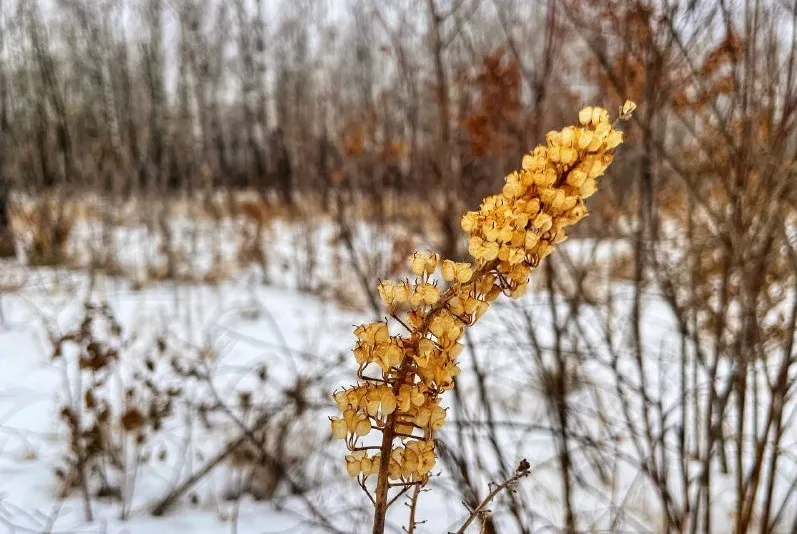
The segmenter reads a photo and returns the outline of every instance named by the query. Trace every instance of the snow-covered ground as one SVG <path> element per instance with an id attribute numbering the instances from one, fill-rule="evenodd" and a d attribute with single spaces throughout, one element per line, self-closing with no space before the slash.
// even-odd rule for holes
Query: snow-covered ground
<path id="1" fill-rule="evenodd" d="M 368 532 L 370 505 L 356 483 L 345 475 L 343 445 L 330 438 L 327 416 L 335 413 L 329 393 L 354 381 L 355 364 L 350 356 L 353 324 L 374 319 L 371 313 L 344 305 L 324 291 L 300 292 L 297 270 L 309 261 L 302 251 L 321 251 L 315 263 L 319 279 L 357 290 L 355 282 L 332 279 L 347 272 L 335 265 L 346 252 L 333 249 L 330 226 L 317 225 L 313 231 L 279 224 L 271 228 L 269 286 L 254 269 L 239 271 L 217 284 L 156 281 L 136 288 L 130 280 L 100 276 L 92 285 L 80 270 L 32 269 L 6 262 L 0 270 L 0 374 L 0 532 L 129 532 L 134 533 L 315 532 L 313 510 L 320 511 L 341 532 Z M 537 531 L 557 531 L 562 523 L 562 489 L 557 442 L 551 430 L 555 412 L 542 391 L 553 343 L 550 303 L 534 291 L 520 301 L 501 304 L 474 328 L 461 361 L 457 407 L 449 397 L 449 420 L 442 436 L 453 453 L 460 454 L 483 495 L 504 469 L 511 470 L 524 457 L 532 464 L 532 475 L 516 487 L 528 509 L 524 512 Z M 181 389 L 171 412 L 143 444 L 123 438 L 124 468 L 106 467 L 128 500 L 91 498 L 94 521 L 87 524 L 80 490 L 61 500 L 55 470 L 64 468 L 69 432 L 60 411 L 77 397 L 75 351 L 66 350 L 54 359 L 52 340 L 79 327 L 87 301 L 106 303 L 122 329 L 111 343 L 120 353 L 102 390 L 117 414 L 131 403 L 124 392 L 131 387 L 142 395 L 142 373 L 163 388 Z M 581 342 L 595 341 L 591 359 L 574 362 L 571 404 L 575 485 L 573 501 L 579 524 L 591 530 L 655 531 L 661 526 L 657 495 L 636 468 L 610 454 L 591 456 L 585 441 L 600 442 L 603 449 L 632 453 L 628 440 L 617 436 L 624 423 L 611 372 L 613 364 L 632 381 L 633 365 L 625 348 L 620 363 L 601 347 L 604 335 L 599 325 L 615 323 L 621 337 L 630 300 L 628 288 L 618 281 L 609 287 L 615 294 L 616 316 L 608 318 L 586 307 L 576 320 Z M 290 480 L 278 482 L 273 498 L 228 500 L 244 471 L 231 460 L 221 461 L 161 517 L 152 517 L 151 508 L 220 452 L 253 421 L 255 410 L 248 405 L 272 414 L 265 433 L 266 445 L 284 456 Z M 680 382 L 676 325 L 661 300 L 654 293 L 645 298 L 645 351 L 658 357 L 645 362 L 649 391 L 660 391 L 664 405 L 674 404 Z M 467 512 L 462 504 L 461 479 L 450 471 L 451 463 L 440 462 L 429 492 L 423 494 L 418 511 L 421 532 L 447 532 L 461 523 Z M 120 230 L 116 240 L 121 262 L 129 266 L 144 265 L 143 257 L 154 254 L 144 228 Z M 732 513 L 733 495 L 723 493 L 723 475 L 718 475 L 714 516 L 720 525 Z M 374 256 L 389 256 L 390 243 L 368 233 L 358 236 Z M 584 241 L 567 244 L 575 256 L 610 255 L 614 247 L 595 249 Z M 491 504 L 497 522 L 514 532 L 505 497 Z M 226 257 L 233 257 L 235 228 L 229 228 L 220 241 Z M 396 504 L 389 515 L 398 532 L 406 516 L 406 507 Z M 794 477 L 793 464 L 785 464 L 784 481 Z M 484 390 L 494 412 L 485 414 Z M 585 350 L 566 342 L 564 351 Z M 492 418 L 494 433 L 483 422 Z M 305 496 L 295 496 L 297 483 Z M 568 313 L 561 302 L 557 314 Z M 215 239 L 203 231 L 200 239 Z M 544 356 L 533 357 L 539 346 Z"/>
<path id="2" fill-rule="evenodd" d="M 327 417 L 335 413 L 330 393 L 355 379 L 349 350 L 353 343 L 353 326 L 374 317 L 352 306 L 362 300 L 352 274 L 341 267 L 345 251 L 333 245 L 334 227 L 324 222 L 272 223 L 264 240 L 268 264 L 267 285 L 260 266 L 236 266 L 236 254 L 242 238 L 240 225 L 202 228 L 177 219 L 173 233 L 191 260 L 187 268 L 200 282 L 135 281 L 162 258 L 158 239 L 143 226 L 114 230 L 115 255 L 130 278 L 98 276 L 91 282 L 82 268 L 32 268 L 6 261 L 0 269 L 0 434 L 0 529 L 24 532 L 173 532 L 188 528 L 192 532 L 312 532 L 312 514 L 305 501 L 291 497 L 291 483 L 279 481 L 273 499 L 256 501 L 246 494 L 237 502 L 228 498 L 247 470 L 226 459 L 204 476 L 162 517 L 152 517 L 152 507 L 241 435 L 240 422 L 251 426 L 253 417 L 241 407 L 241 394 L 249 396 L 252 407 L 273 413 L 274 423 L 267 426 L 269 448 L 277 447 L 273 440 L 283 440 L 292 479 L 303 487 L 312 503 L 347 533 L 364 524 L 365 496 L 345 473 L 342 446 L 331 439 Z M 65 348 L 61 357 L 53 359 L 54 339 L 76 330 L 84 319 L 86 301 L 105 304 L 123 329 L 116 342 L 120 355 L 105 390 L 118 415 L 125 404 L 124 390 L 140 387 L 140 372 L 155 359 L 155 370 L 150 375 L 160 388 L 180 387 L 180 400 L 162 426 L 135 454 L 125 451 L 131 463 L 123 469 L 110 469 L 115 485 L 128 489 L 131 496 L 124 522 L 119 499 L 91 498 L 94 523 L 86 523 L 82 493 L 76 489 L 60 500 L 61 484 L 55 473 L 64 469 L 69 430 L 59 412 L 75 398 L 76 353 Z M 389 261 L 392 244 L 382 235 L 364 228 L 354 237 L 363 262 Z M 87 263 L 99 241 L 96 228 L 81 224 L 70 242 L 70 255 L 78 265 Z M 220 250 L 221 261 L 229 263 L 229 275 L 218 284 L 201 283 L 202 276 L 213 267 L 210 250 Z M 193 365 L 210 380 L 178 377 L 171 368 L 176 360 L 186 369 Z M 465 511 L 454 505 L 450 518 L 433 513 L 441 529 L 454 523 Z M 223 402 L 235 413 L 209 408 L 209 425 L 204 424 L 203 408 Z M 304 406 L 280 406 L 296 392 Z M 335 284 L 352 295 L 341 302 Z M 280 433 L 282 419 L 291 418 L 286 433 Z M 133 459 L 137 456 L 145 458 L 137 467 Z"/>
<path id="3" fill-rule="evenodd" d="M 134 341 L 122 352 L 119 369 L 113 372 L 121 382 L 131 379 L 130 370 L 140 367 L 146 357 L 162 358 L 159 367 L 168 367 L 168 356 L 151 355 L 156 337 L 167 339 L 168 351 L 189 360 L 209 348 L 215 352 L 211 362 L 214 387 L 222 399 L 234 405 L 238 392 L 251 391 L 254 403 L 265 403 L 293 385 L 299 376 L 320 374 L 329 366 L 330 372 L 310 394 L 315 404 L 322 400 L 322 383 L 331 390 L 342 378 L 334 363 L 350 341 L 349 334 L 354 317 L 316 299 L 285 290 L 237 285 L 234 281 L 217 287 L 152 286 L 136 293 L 125 282 L 110 282 L 102 293 L 123 327 L 123 336 Z M 77 490 L 61 504 L 56 501 L 57 483 L 53 470 L 62 464 L 66 447 L 65 428 L 57 413 L 64 400 L 64 357 L 54 361 L 47 331 L 64 332 L 73 329 L 82 317 L 81 291 L 85 290 L 85 276 L 64 272 L 35 277 L 21 290 L 2 298 L 3 318 L 0 337 L 0 521 L 40 531 L 50 518 L 58 516 L 53 531 L 93 530 L 83 523 L 82 505 Z M 163 450 L 172 452 L 163 463 L 153 460 L 141 468 L 134 493 L 130 520 L 122 524 L 115 520 L 119 513 L 118 503 L 94 502 L 97 516 L 109 523 L 109 531 L 172 532 L 188 527 L 192 532 L 224 532 L 230 528 L 231 505 L 223 501 L 231 470 L 223 465 L 197 486 L 198 504 L 192 507 L 181 505 L 165 518 L 153 519 L 148 510 L 153 503 L 168 492 L 173 482 L 188 475 L 227 443 L 237 429 L 222 420 L 209 431 L 184 421 L 191 409 L 178 407 L 154 440 L 145 446 L 153 456 Z M 240 532 L 291 530 L 300 519 L 274 510 L 273 504 L 243 500 L 239 514 Z M 206 386 L 184 382 L 183 399 L 199 405 L 208 394 Z M 326 420 L 315 410 L 320 422 L 306 416 L 307 430 L 315 435 Z M 254 375 L 262 364 L 268 369 L 266 381 Z M 189 434 L 194 434 L 189 445 L 183 446 Z"/>

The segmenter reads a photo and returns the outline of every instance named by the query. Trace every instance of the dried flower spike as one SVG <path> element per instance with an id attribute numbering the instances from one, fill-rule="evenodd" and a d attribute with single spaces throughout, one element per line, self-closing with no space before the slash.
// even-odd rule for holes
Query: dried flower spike
<path id="1" fill-rule="evenodd" d="M 525 292 L 531 271 L 567 237 L 567 229 L 587 215 L 585 200 L 597 191 L 599 180 L 613 160 L 612 151 L 623 142 L 623 132 L 615 129 L 605 108 L 587 106 L 578 113 L 579 125 L 547 133 L 545 146 L 539 146 L 523 157 L 521 169 L 508 175 L 501 193 L 485 198 L 478 210 L 465 213 L 460 224 L 468 236 L 468 250 L 473 259 L 472 263 L 442 259 L 435 253 L 416 252 L 409 260 L 415 279 L 403 282 L 382 281 L 377 288 L 381 298 L 393 312 L 396 304 L 410 303 L 404 318 L 394 315 L 408 331 L 392 337 L 385 321 L 361 325 L 354 330 L 357 340 L 354 351 L 362 382 L 333 395 L 343 418 L 331 417 L 332 434 L 344 440 L 350 452 L 345 461 L 348 474 L 360 478 L 364 488 L 367 477 L 376 475 L 376 523 L 385 520 L 389 482 L 424 485 L 436 463 L 435 434 L 443 426 L 447 413 L 440 403 L 443 392 L 454 387 L 454 379 L 460 372 L 456 359 L 464 347 L 460 341 L 466 329 L 481 318 L 489 306 L 502 293 L 516 298 Z M 629 118 L 636 106 L 629 100 L 620 109 L 620 120 Z M 374 432 L 382 433 L 379 445 L 368 445 L 361 441 Z M 441 289 L 432 277 L 438 269 L 447 286 Z"/>

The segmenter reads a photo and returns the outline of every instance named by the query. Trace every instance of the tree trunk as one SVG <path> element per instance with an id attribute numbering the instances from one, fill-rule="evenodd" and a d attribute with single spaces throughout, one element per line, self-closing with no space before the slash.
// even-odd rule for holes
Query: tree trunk
<path id="1" fill-rule="evenodd" d="M 3 176 L 0 176 L 0 258 L 5 258 L 14 257 L 16 254 L 14 236 L 11 228 L 9 212 L 9 188 Z"/>

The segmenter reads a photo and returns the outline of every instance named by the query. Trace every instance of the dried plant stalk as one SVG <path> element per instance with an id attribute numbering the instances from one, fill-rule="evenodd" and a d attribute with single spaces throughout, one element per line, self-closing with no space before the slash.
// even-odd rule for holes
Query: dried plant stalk
<path id="1" fill-rule="evenodd" d="M 435 435 L 445 422 L 446 410 L 440 405 L 442 394 L 454 386 L 454 377 L 460 372 L 456 359 L 464 347 L 460 342 L 466 328 L 474 324 L 502 292 L 516 298 L 525 292 L 531 270 L 567 238 L 566 229 L 588 215 L 584 200 L 596 192 L 598 181 L 612 161 L 614 149 L 622 143 L 624 134 L 611 123 L 606 109 L 587 107 L 579 111 L 579 125 L 547 133 L 545 146 L 539 146 L 523 158 L 522 169 L 507 176 L 502 192 L 483 200 L 479 211 L 468 212 L 462 219 L 462 229 L 469 234 L 469 249 L 473 264 L 443 260 L 436 254 L 417 252 L 409 259 L 415 280 L 381 282 L 378 290 L 392 317 L 407 330 L 403 335 L 390 335 L 387 321 L 360 325 L 354 330 L 358 340 L 354 351 L 361 383 L 333 394 L 343 416 L 331 418 L 334 437 L 344 439 L 350 454 L 346 456 L 347 470 L 367 493 L 366 479 L 376 474 L 374 534 L 384 533 L 386 513 L 393 500 L 389 499 L 389 488 L 424 487 L 436 462 Z M 365 445 L 362 440 L 374 430 L 383 433 L 379 445 Z M 628 101 L 620 111 L 620 119 L 628 118 L 636 106 Z M 408 307 L 408 311 L 399 314 L 399 306 Z"/>

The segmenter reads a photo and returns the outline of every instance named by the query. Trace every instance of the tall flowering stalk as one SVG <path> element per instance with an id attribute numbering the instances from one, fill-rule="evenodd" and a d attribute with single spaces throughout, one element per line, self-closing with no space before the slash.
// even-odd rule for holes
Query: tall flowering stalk
<path id="1" fill-rule="evenodd" d="M 473 263 L 462 263 L 440 258 L 437 254 L 417 252 L 409 259 L 415 280 L 382 281 L 377 288 L 392 316 L 407 332 L 391 336 L 387 322 L 366 323 L 355 328 L 357 342 L 353 351 L 358 365 L 358 384 L 333 394 L 343 416 L 330 418 L 334 437 L 344 440 L 350 453 L 346 457 L 347 472 L 358 480 L 375 505 L 374 534 L 383 534 L 391 487 L 405 491 L 414 485 L 416 492 L 425 485 L 436 462 L 435 434 L 444 424 L 447 412 L 440 404 L 443 392 L 454 387 L 454 378 L 460 371 L 456 361 L 464 346 L 460 342 L 466 328 L 477 322 L 501 293 L 517 298 L 526 290 L 530 272 L 567 237 L 566 229 L 588 215 L 584 200 L 596 192 L 599 179 L 613 160 L 613 150 L 623 142 L 623 132 L 615 129 L 605 108 L 585 107 L 579 113 L 579 124 L 546 134 L 546 146 L 538 146 L 522 159 L 522 169 L 507 176 L 501 193 L 484 199 L 479 210 L 466 213 L 460 223 L 469 236 L 469 250 Z M 629 100 L 620 110 L 620 119 L 628 119 L 636 106 Z M 375 493 L 372 497 L 365 482 L 376 475 Z M 381 442 L 365 439 L 381 431 Z"/>

